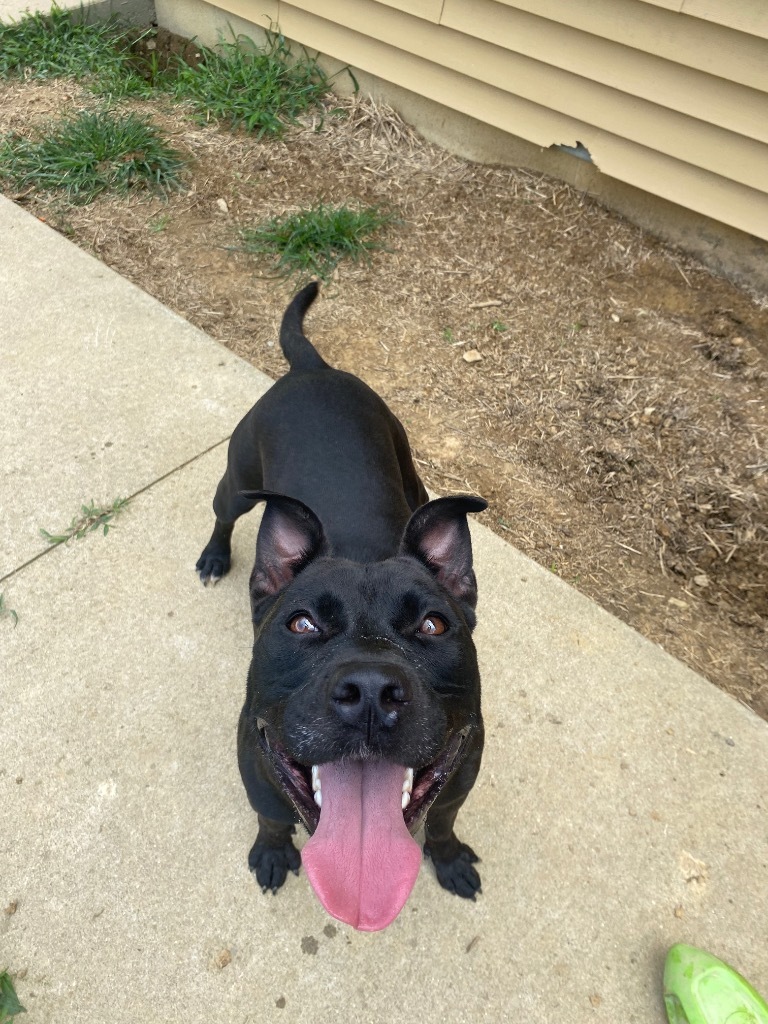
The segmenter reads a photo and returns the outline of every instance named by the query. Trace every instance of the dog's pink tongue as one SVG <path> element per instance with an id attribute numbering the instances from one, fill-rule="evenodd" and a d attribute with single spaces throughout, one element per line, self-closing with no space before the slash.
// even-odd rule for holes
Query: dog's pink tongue
<path id="1" fill-rule="evenodd" d="M 356 762 L 351 764 L 329 763 L 321 766 L 322 807 L 319 825 L 302 850 L 302 860 L 311 884 L 326 910 L 335 917 L 361 930 L 374 931 L 386 927 L 402 909 L 415 882 L 421 862 L 421 849 L 410 835 L 404 821 L 401 803 L 404 767 L 384 762 Z"/>

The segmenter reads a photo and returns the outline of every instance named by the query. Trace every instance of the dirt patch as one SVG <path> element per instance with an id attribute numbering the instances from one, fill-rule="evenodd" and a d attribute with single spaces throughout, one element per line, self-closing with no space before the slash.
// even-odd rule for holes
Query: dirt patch
<path id="1" fill-rule="evenodd" d="M 273 278 L 270 265 L 238 251 L 238 229 L 316 202 L 386 203 L 401 217 L 370 267 L 342 267 L 311 316 L 310 334 L 328 361 L 362 376 L 383 395 L 407 426 L 425 483 L 436 490 L 480 492 L 492 505 L 482 518 L 490 528 L 768 719 L 768 411 L 768 301 L 735 288 L 565 185 L 530 173 L 469 164 L 425 143 L 387 110 L 362 102 L 334 116 L 338 102 L 279 141 L 262 142 L 192 121 L 182 110 L 161 100 L 143 105 L 191 162 L 186 191 L 164 198 L 101 199 L 78 209 L 30 193 L 11 197 L 273 377 L 285 371 L 275 340 L 278 320 L 295 285 Z M 70 82 L 0 84 L 0 131 L 25 132 L 55 111 L 96 103 Z"/>

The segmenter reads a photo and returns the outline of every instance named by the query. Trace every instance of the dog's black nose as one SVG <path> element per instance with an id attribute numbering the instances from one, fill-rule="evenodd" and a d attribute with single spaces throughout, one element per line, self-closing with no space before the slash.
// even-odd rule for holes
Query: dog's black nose
<path id="1" fill-rule="evenodd" d="M 400 712 L 412 699 L 412 688 L 407 678 L 397 667 L 358 663 L 344 665 L 334 676 L 330 690 L 330 703 L 342 721 L 349 725 L 366 732 L 369 739 L 380 729 L 391 729 L 397 725 Z"/>

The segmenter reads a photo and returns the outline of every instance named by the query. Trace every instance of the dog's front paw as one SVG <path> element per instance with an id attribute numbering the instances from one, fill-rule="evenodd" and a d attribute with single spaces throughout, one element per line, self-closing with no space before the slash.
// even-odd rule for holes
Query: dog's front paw
<path id="1" fill-rule="evenodd" d="M 214 584 L 229 571 L 231 563 L 231 556 L 229 550 L 211 542 L 204 549 L 195 567 L 203 585 Z"/>
<path id="2" fill-rule="evenodd" d="M 424 846 L 425 856 L 433 861 L 438 881 L 443 888 L 463 898 L 474 900 L 477 894 L 481 892 L 481 879 L 473 865 L 480 860 L 469 845 L 459 842 L 453 835 L 447 842 L 431 842 L 427 839 Z"/>
<path id="3" fill-rule="evenodd" d="M 270 845 L 256 840 L 249 854 L 248 861 L 250 869 L 264 893 L 271 891 L 274 895 L 285 882 L 289 870 L 297 875 L 301 864 L 300 852 L 296 849 L 290 840 L 280 845 Z"/>

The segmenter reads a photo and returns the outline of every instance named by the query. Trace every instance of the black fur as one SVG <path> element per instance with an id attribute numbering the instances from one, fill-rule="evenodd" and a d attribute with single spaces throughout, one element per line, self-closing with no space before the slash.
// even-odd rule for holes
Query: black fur
<path id="1" fill-rule="evenodd" d="M 472 638 L 477 594 L 466 515 L 487 507 L 482 499 L 459 495 L 430 502 L 415 469 L 403 427 L 377 394 L 356 377 L 328 366 L 303 334 L 303 316 L 318 294 L 314 283 L 296 295 L 284 316 L 279 340 L 291 368 L 242 419 L 230 441 L 227 469 L 214 496 L 215 528 L 196 566 L 203 583 L 217 580 L 230 568 L 230 539 L 235 520 L 261 501 L 266 503 L 250 585 L 255 640 L 238 735 L 239 766 L 246 791 L 259 819 L 259 832 L 248 861 L 263 889 L 275 892 L 301 861 L 291 839 L 294 823 L 301 819 L 311 832 L 318 818 L 311 801 L 297 797 L 295 782 L 305 766 L 348 758 L 378 758 L 423 769 L 446 760 L 445 781 L 433 803 L 406 821 L 413 832 L 426 812 L 425 853 L 433 860 L 441 886 L 470 899 L 481 889 L 473 851 L 454 836 L 454 820 L 477 776 L 483 745 L 479 672 Z M 422 623 L 431 615 L 448 627 L 438 635 L 424 634 Z M 298 633 L 289 628 L 298 616 L 310 619 L 318 631 Z"/>

